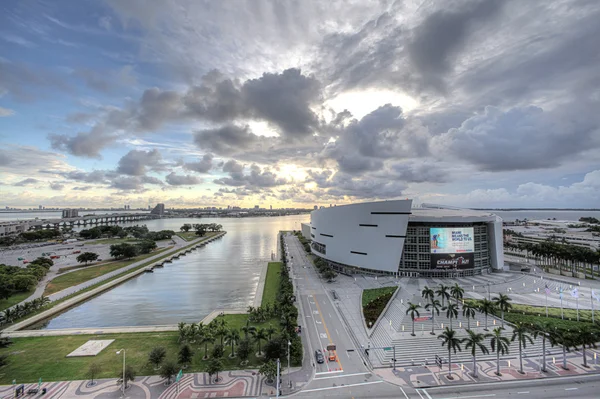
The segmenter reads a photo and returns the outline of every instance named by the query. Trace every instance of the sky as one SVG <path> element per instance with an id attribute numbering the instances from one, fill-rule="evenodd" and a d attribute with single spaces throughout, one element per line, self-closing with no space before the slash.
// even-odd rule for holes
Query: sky
<path id="1" fill-rule="evenodd" d="M 450 0 L 444 1 L 410 0 L 153 1 L 131 0 L 3 0 L 0 7 L 0 207 L 92 207 L 129 205 L 133 208 L 163 203 L 174 208 L 216 206 L 296 207 L 411 198 L 414 202 L 478 208 L 539 207 L 600 208 L 600 2 L 593 0 Z"/>

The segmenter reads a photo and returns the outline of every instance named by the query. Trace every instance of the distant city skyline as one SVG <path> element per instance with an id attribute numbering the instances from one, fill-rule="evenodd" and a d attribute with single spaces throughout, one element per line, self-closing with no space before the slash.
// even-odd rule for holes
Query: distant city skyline
<path id="1" fill-rule="evenodd" d="M 0 4 L 0 181 L 1 207 L 118 207 L 145 208 L 162 202 L 176 208 L 214 206 L 313 208 L 315 204 L 337 204 L 409 198 L 416 202 L 480 208 L 595 208 L 600 197 L 600 90 L 600 70 L 597 66 L 600 2 L 458 0 L 451 2 L 374 0 L 282 2 L 263 1 L 215 2 L 135 2 L 114 0 L 58 2 L 8 0 Z"/>

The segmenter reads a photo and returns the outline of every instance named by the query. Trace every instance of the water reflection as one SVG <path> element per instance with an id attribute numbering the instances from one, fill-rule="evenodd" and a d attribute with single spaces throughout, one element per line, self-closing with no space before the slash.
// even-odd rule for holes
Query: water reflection
<path id="1" fill-rule="evenodd" d="M 309 214 L 296 216 L 232 219 L 164 219 L 145 222 L 151 230 L 169 229 L 178 230 L 183 223 L 220 223 L 228 233 L 224 237 L 194 251 L 164 267 L 155 269 L 155 273 L 145 273 L 123 284 L 57 316 L 39 327 L 47 329 L 175 324 L 181 321 L 198 322 L 216 308 L 244 308 L 253 303 L 262 266 L 270 259 L 272 251 L 276 250 L 276 235 L 279 230 L 300 229 L 300 223 L 309 220 Z"/>

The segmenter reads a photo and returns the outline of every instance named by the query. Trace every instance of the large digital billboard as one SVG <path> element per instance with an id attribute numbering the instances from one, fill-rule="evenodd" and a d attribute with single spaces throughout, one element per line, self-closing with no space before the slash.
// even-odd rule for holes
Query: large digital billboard
<path id="1" fill-rule="evenodd" d="M 474 253 L 443 254 L 431 254 L 431 268 L 441 270 L 457 270 L 473 268 L 474 266 Z"/>
<path id="2" fill-rule="evenodd" d="M 470 228 L 430 228 L 430 233 L 431 253 L 451 254 L 454 253 L 474 253 L 474 230 L 471 226 Z"/>

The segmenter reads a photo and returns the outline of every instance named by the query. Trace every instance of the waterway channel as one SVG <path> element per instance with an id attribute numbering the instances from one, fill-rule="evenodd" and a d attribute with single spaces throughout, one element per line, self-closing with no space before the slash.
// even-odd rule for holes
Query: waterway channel
<path id="1" fill-rule="evenodd" d="M 220 223 L 227 232 L 225 236 L 180 258 L 162 268 L 155 269 L 153 273 L 145 273 L 58 315 L 36 327 L 45 329 L 126 326 L 137 326 L 175 324 L 179 322 L 198 322 L 216 308 L 244 308 L 253 304 L 262 266 L 271 259 L 271 253 L 277 249 L 277 233 L 281 230 L 299 230 L 301 222 L 309 221 L 311 217 L 307 214 L 281 217 L 237 218 L 167 219 L 144 221 L 150 230 L 171 229 L 177 231 L 185 223 Z"/>

